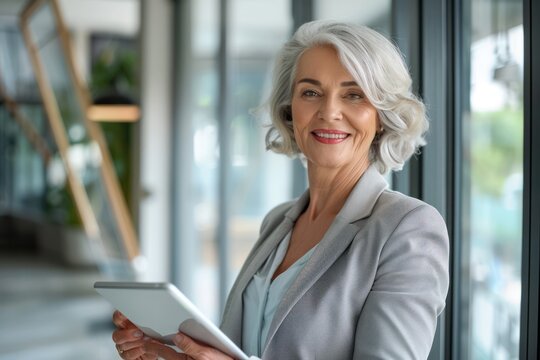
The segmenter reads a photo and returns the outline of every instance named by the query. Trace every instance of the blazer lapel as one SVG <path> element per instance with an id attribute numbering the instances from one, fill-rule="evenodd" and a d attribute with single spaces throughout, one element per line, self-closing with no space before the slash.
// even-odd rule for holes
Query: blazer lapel
<path id="1" fill-rule="evenodd" d="M 369 217 L 378 198 L 387 186 L 386 181 L 374 166 L 370 166 L 355 186 L 341 210 L 322 239 L 309 260 L 285 294 L 277 308 L 266 340 L 265 350 L 269 345 L 274 335 L 287 315 L 298 301 L 331 266 L 347 248 L 358 232 L 358 227 L 352 223 L 360 219 Z"/>

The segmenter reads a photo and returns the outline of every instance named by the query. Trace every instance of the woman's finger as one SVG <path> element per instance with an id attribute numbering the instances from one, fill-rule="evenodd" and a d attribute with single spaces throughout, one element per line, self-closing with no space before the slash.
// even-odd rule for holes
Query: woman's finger
<path id="1" fill-rule="evenodd" d="M 151 354 L 149 354 L 145 353 L 145 354 L 141 356 L 141 360 L 156 360 L 158 359 L 157 355 Z"/>
<path id="2" fill-rule="evenodd" d="M 119 354 L 122 359 L 129 360 L 135 360 L 141 358 L 144 354 L 145 356 L 145 351 L 144 347 L 140 346 L 142 347 L 138 347 L 128 350 L 124 351 L 120 349 Z"/>
<path id="3" fill-rule="evenodd" d="M 202 344 L 185 335 L 186 334 L 178 333 L 173 339 L 174 343 L 191 358 L 196 359 L 194 360 L 201 359 L 232 360 L 232 358 L 216 349 Z"/>
<path id="4" fill-rule="evenodd" d="M 156 341 L 151 340 L 146 342 L 144 346 L 147 355 L 153 355 L 157 357 L 162 358 L 166 360 L 188 360 L 187 355 L 179 353 L 170 347 Z"/>
<path id="5" fill-rule="evenodd" d="M 199 353 L 203 350 L 203 346 L 199 344 L 195 341 L 189 337 L 183 334 L 177 334 L 174 338 L 173 340 L 175 344 L 187 354 L 191 356 L 192 356 Z"/>
<path id="6" fill-rule="evenodd" d="M 113 321 L 114 325 L 118 327 L 123 329 L 131 327 L 137 327 L 124 315 L 119 311 L 117 309 L 113 314 Z"/>
<path id="7" fill-rule="evenodd" d="M 140 340 L 143 338 L 143 332 L 136 328 L 130 328 L 128 329 L 119 329 L 115 330 L 112 334 L 112 338 L 115 343 L 118 344 L 123 344 Z"/>
<path id="8" fill-rule="evenodd" d="M 121 344 L 117 344 L 116 347 L 116 349 L 120 352 L 131 350 L 138 347 L 143 347 L 144 345 L 145 340 L 141 340 L 130 342 L 126 342 Z"/>

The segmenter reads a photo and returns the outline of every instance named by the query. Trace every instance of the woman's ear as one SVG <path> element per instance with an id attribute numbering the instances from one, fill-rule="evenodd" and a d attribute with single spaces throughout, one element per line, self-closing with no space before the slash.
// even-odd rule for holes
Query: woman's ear
<path id="1" fill-rule="evenodd" d="M 380 116 L 378 111 L 377 110 L 376 123 L 376 135 L 377 135 L 381 136 L 384 131 L 385 130 L 382 121 L 380 120 Z"/>
<path id="2" fill-rule="evenodd" d="M 384 132 L 384 128 L 380 119 L 379 115 L 377 113 L 376 125 L 376 129 L 372 143 L 372 146 L 376 145 L 379 143 L 380 139 Z"/>

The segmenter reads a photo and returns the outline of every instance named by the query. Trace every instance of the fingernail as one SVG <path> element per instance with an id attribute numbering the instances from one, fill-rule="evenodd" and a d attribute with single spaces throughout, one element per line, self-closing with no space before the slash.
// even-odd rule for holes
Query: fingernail
<path id="1" fill-rule="evenodd" d="M 182 334 L 177 334 L 175 337 L 175 341 L 178 343 L 183 341 L 184 337 Z"/>
<path id="2" fill-rule="evenodd" d="M 133 336 L 138 338 L 143 336 L 143 333 L 140 331 L 134 331 L 132 334 Z"/>

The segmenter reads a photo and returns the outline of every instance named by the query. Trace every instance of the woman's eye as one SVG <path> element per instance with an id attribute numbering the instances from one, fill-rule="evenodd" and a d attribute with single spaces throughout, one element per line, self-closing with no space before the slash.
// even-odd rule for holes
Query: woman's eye
<path id="1" fill-rule="evenodd" d="M 318 96 L 318 93 L 312 90 L 306 90 L 302 92 L 302 95 L 306 97 L 314 97 Z"/>
<path id="2" fill-rule="evenodd" d="M 346 95 L 346 97 L 352 100 L 361 100 L 365 97 L 364 96 L 363 94 L 354 93 L 350 93 Z"/>

